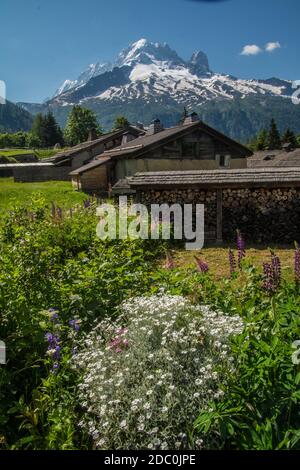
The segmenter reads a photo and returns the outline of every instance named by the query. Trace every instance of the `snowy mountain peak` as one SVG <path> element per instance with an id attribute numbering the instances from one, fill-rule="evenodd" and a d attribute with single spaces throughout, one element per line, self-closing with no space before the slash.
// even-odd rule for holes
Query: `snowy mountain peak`
<path id="1" fill-rule="evenodd" d="M 213 73 L 210 68 L 208 58 L 202 50 L 196 50 L 189 61 L 182 60 L 178 54 L 165 43 L 155 43 L 142 38 L 122 50 L 113 64 L 100 62 L 91 65 L 74 81 L 66 80 L 50 104 L 57 106 L 67 106 L 77 104 L 94 107 L 101 106 L 105 103 L 123 108 L 130 105 L 137 106 L 138 102 L 156 107 L 177 106 L 194 109 L 211 100 L 227 100 L 232 101 L 236 98 L 243 99 L 248 96 L 275 97 L 286 97 L 292 94 L 291 82 L 274 78 L 267 80 L 247 80 L 220 73 Z"/>
<path id="2" fill-rule="evenodd" d="M 148 65 L 146 64 L 157 63 L 155 64 L 164 63 L 170 66 L 184 65 L 184 61 L 179 57 L 177 53 L 173 50 L 165 43 L 155 43 L 151 42 L 143 38 L 133 43 L 127 48 L 122 51 L 118 56 L 116 63 L 116 65 L 120 67 L 126 65 L 141 64 Z"/>
<path id="3" fill-rule="evenodd" d="M 191 58 L 189 63 L 191 72 L 196 74 L 198 76 L 206 75 L 212 73 L 209 67 L 208 57 L 207 56 L 204 52 L 199 50 L 194 53 L 193 54 Z"/>
<path id="4" fill-rule="evenodd" d="M 94 64 L 90 64 L 86 70 L 82 73 L 80 75 L 77 80 L 65 80 L 55 93 L 53 97 L 54 98 L 57 96 L 75 88 L 85 85 L 90 79 L 103 73 L 112 70 L 113 66 L 110 62 L 98 62 Z"/>

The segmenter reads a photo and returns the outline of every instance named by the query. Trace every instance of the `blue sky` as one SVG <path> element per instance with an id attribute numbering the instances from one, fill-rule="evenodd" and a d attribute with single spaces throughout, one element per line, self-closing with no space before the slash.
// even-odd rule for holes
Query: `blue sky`
<path id="1" fill-rule="evenodd" d="M 244 78 L 267 78 L 273 76 L 290 79 L 300 79 L 300 66 L 299 57 L 300 31 L 299 24 L 300 0 L 229 0 L 225 1 L 173 0 L 1 0 L 0 10 L 1 20 L 0 79 L 6 82 L 8 99 L 14 101 L 26 101 L 39 102 L 52 95 L 58 86 L 67 78 L 74 79 L 91 63 L 101 60 L 112 60 L 120 50 L 132 42 L 143 37 L 156 42 L 166 42 L 184 58 L 189 58 L 194 51 L 200 49 L 207 53 L 211 68 L 215 71 L 232 74 Z M 268 43 L 274 43 L 272 52 L 267 52 L 264 47 Z M 244 52 L 253 55 L 240 55 L 245 46 L 252 46 Z"/>

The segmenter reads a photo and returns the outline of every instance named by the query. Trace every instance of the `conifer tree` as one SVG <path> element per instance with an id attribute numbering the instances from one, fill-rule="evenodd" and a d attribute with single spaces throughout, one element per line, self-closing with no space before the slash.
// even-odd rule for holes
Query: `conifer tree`
<path id="1" fill-rule="evenodd" d="M 268 145 L 268 133 L 266 129 L 262 129 L 259 133 L 257 137 L 256 146 L 256 150 L 258 151 L 262 151 L 266 149 Z"/>
<path id="2" fill-rule="evenodd" d="M 271 122 L 268 137 L 268 148 L 271 150 L 281 149 L 281 140 L 280 135 L 278 131 L 276 123 L 274 119 L 271 120 Z"/>
<path id="3" fill-rule="evenodd" d="M 293 131 L 292 131 L 288 128 L 284 133 L 282 137 L 282 142 L 285 143 L 291 144 L 295 149 L 297 146 L 297 140 L 295 135 Z"/>

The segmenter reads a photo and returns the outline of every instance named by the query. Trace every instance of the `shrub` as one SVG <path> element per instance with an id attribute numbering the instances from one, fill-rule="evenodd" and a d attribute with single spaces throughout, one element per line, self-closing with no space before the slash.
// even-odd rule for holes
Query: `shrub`
<path id="1" fill-rule="evenodd" d="M 201 448 L 203 444 L 201 437 L 194 441 L 192 433 L 192 425 L 200 409 L 205 409 L 210 400 L 218 400 L 224 392 L 217 387 L 221 377 L 225 380 L 226 371 L 234 370 L 233 361 L 228 343 L 230 336 L 241 332 L 244 326 L 238 316 L 230 317 L 219 312 L 213 312 L 206 306 L 195 307 L 182 297 L 160 294 L 150 297 L 138 297 L 122 302 L 120 316 L 114 321 L 106 319 L 97 325 L 85 339 L 82 352 L 77 355 L 75 362 L 83 371 L 83 380 L 79 387 L 79 401 L 86 410 L 86 416 L 79 424 L 90 433 L 96 448 L 113 449 L 178 449 Z"/>

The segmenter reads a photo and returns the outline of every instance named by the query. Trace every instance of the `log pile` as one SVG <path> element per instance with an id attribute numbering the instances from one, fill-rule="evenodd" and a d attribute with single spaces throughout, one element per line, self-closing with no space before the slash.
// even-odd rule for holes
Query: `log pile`
<path id="1" fill-rule="evenodd" d="M 222 189 L 222 228 L 224 240 L 232 241 L 235 237 L 237 229 L 241 230 L 247 239 L 256 243 L 267 243 L 272 242 L 291 243 L 296 240 L 300 243 L 300 188 L 260 188 Z M 140 201 L 146 205 L 157 204 L 201 204 L 205 204 L 205 230 L 209 232 L 216 230 L 217 210 L 217 190 L 191 189 L 161 190 L 151 190 L 140 193 Z"/>
<path id="2" fill-rule="evenodd" d="M 291 188 L 260 188 L 256 189 L 245 188 L 241 189 L 223 189 L 223 235 L 224 239 L 232 239 L 237 228 L 241 230 L 249 240 L 260 243 L 263 242 L 275 242 L 290 243 L 295 240 L 299 240 L 300 232 L 300 193 L 299 189 Z"/>
<path id="3" fill-rule="evenodd" d="M 167 204 L 171 205 L 177 203 L 182 205 L 185 204 L 193 204 L 194 207 L 197 204 L 204 204 L 205 218 L 205 232 L 215 232 L 216 228 L 216 219 L 217 215 L 216 210 L 216 205 L 217 195 L 216 191 L 210 190 L 184 189 L 178 189 L 176 190 L 162 190 L 164 191 L 151 190 L 146 192 L 142 192 L 140 196 L 140 201 L 147 206 L 154 204 Z"/>

